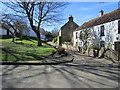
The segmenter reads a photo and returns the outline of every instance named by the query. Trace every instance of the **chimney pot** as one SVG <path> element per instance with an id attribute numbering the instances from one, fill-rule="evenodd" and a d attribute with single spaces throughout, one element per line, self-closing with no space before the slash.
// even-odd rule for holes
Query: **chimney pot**
<path id="1" fill-rule="evenodd" d="M 101 17 L 104 13 L 104 11 L 102 10 L 99 12 L 100 14 Z"/>
<path id="2" fill-rule="evenodd" d="M 71 21 L 73 21 L 73 17 L 71 16 L 69 17 L 69 21 L 73 22 Z"/>

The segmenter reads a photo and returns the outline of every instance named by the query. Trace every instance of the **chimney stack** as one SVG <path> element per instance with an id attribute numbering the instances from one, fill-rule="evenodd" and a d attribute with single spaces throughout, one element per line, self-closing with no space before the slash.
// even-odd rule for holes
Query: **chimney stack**
<path id="1" fill-rule="evenodd" d="M 104 13 L 104 11 L 102 10 L 99 12 L 100 14 L 101 17 Z"/>
<path id="2" fill-rule="evenodd" d="M 72 14 L 69 18 L 69 21 L 72 22 L 73 20 Z"/>

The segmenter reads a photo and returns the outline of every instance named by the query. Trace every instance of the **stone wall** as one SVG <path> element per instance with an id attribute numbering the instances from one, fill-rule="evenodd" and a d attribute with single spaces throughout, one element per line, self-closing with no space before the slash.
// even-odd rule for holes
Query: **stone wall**
<path id="1" fill-rule="evenodd" d="M 66 49 L 67 50 L 75 51 L 79 51 L 77 46 L 68 45 L 62 44 L 62 47 Z"/>
<path id="2" fill-rule="evenodd" d="M 73 31 L 80 26 L 78 25 L 73 21 L 73 17 L 69 17 L 69 21 L 61 27 L 61 32 L 60 30 L 61 34 L 61 37 L 62 43 L 67 42 L 72 42 L 73 35 Z"/>
<path id="3" fill-rule="evenodd" d="M 103 58 L 104 57 L 108 59 L 112 59 L 114 61 L 120 61 L 120 55 L 117 54 L 120 52 L 113 50 L 105 50 L 105 48 L 101 48 L 99 51 L 98 56 L 99 58 Z M 90 56 L 94 56 L 93 49 L 89 49 L 91 50 L 87 50 L 85 54 L 86 55 Z"/>
<path id="4" fill-rule="evenodd" d="M 108 50 L 107 52 L 106 50 L 105 56 L 104 54 L 105 58 L 107 58 L 111 59 L 115 61 L 120 61 L 118 57 L 118 51 L 112 50 Z"/>
<path id="5" fill-rule="evenodd" d="M 86 53 L 84 54 L 88 56 L 92 56 L 93 57 L 94 56 L 93 51 L 93 49 L 89 49 L 91 50 L 87 49 Z"/>
<path id="6" fill-rule="evenodd" d="M 120 52 L 113 50 L 106 50 L 103 48 L 102 47 L 99 51 L 98 56 L 99 58 L 103 56 L 104 57 L 110 59 L 112 59 L 114 61 L 120 61 L 120 57 L 119 59 L 120 55 L 117 54 Z M 67 50 L 75 51 L 79 51 L 78 47 L 76 46 L 68 45 L 62 44 L 62 47 L 66 49 Z M 85 54 L 85 55 L 94 57 L 94 52 L 93 51 L 95 50 L 91 49 L 87 49 L 86 53 Z"/>
<path id="7" fill-rule="evenodd" d="M 112 50 L 105 50 L 105 48 L 101 48 L 98 53 L 98 57 L 100 58 L 104 57 L 108 59 L 112 59 L 114 61 L 118 61 L 119 60 L 120 61 L 119 57 L 120 55 L 118 55 L 118 51 Z M 91 50 L 87 50 L 85 54 L 89 56 L 94 56 L 93 49 L 89 49 Z"/>

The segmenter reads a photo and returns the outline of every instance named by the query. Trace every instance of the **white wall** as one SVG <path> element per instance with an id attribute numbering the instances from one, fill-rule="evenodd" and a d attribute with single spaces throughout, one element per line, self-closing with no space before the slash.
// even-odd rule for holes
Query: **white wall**
<path id="1" fill-rule="evenodd" d="M 104 41 L 105 43 L 105 47 L 107 48 L 108 43 L 111 43 L 112 45 L 112 49 L 114 49 L 114 42 L 118 40 L 116 39 L 118 36 L 118 20 L 114 20 L 114 21 L 109 22 L 95 26 L 91 28 L 88 29 L 91 29 L 92 33 L 94 30 L 95 34 L 96 32 L 97 38 L 99 41 Z M 79 43 L 81 42 L 79 38 L 76 39 L 76 32 L 81 33 L 79 32 L 83 30 L 78 30 L 80 31 L 75 31 L 73 32 L 74 42 L 74 46 L 76 46 L 76 42 L 80 42 Z M 105 29 L 104 28 L 104 32 L 105 36 L 100 36 L 101 31 L 100 28 L 103 24 Z M 92 44 L 92 41 L 91 42 Z"/>
<path id="2" fill-rule="evenodd" d="M 73 45 L 76 46 L 76 42 L 80 42 L 80 39 L 78 38 L 76 38 L 76 34 L 77 32 L 80 33 L 80 29 L 79 31 L 74 31 L 73 34 L 73 43 L 74 41 Z"/>
<path id="3" fill-rule="evenodd" d="M 59 32 L 59 36 L 61 36 L 61 29 Z"/>
<path id="4" fill-rule="evenodd" d="M 94 27 L 94 31 L 96 31 L 98 36 L 98 39 L 100 39 L 100 41 L 104 41 L 105 42 L 104 45 L 105 43 L 105 48 L 107 48 L 109 42 L 110 43 L 112 44 L 112 49 L 114 49 L 114 42 L 118 40 L 116 38 L 118 35 L 118 20 L 114 20 L 116 21 L 113 21 L 99 25 L 95 26 Z M 100 32 L 100 27 L 103 25 L 104 25 L 104 32 L 105 36 L 100 36 L 101 30 Z"/>

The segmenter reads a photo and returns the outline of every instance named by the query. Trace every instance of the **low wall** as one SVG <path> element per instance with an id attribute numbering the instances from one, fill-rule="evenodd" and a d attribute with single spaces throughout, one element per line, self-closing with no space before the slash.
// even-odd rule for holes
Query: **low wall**
<path id="1" fill-rule="evenodd" d="M 120 61 L 120 52 L 113 50 L 106 50 L 106 52 L 104 48 L 102 48 L 99 50 L 98 57 L 101 57 L 103 54 L 103 57 L 111 59 L 114 61 Z M 61 46 L 67 50 L 75 51 L 79 51 L 78 47 L 76 46 L 69 45 L 61 44 L 63 45 Z M 93 58 L 94 54 L 93 49 L 87 49 L 87 52 L 86 50 L 85 55 L 92 56 Z M 82 52 L 81 51 L 81 53 L 82 53 Z M 119 54 L 119 55 L 118 56 L 118 54 Z"/>
<path id="2" fill-rule="evenodd" d="M 113 50 L 109 50 L 105 52 L 107 53 L 104 54 L 105 57 L 111 59 L 115 61 L 120 61 L 119 54 L 118 56 L 118 51 Z"/>
<path id="3" fill-rule="evenodd" d="M 101 58 L 99 57 L 104 57 L 110 59 L 112 59 L 114 61 L 120 61 L 120 55 L 117 54 L 120 52 L 113 50 L 106 50 L 103 48 L 101 48 L 98 53 L 98 57 Z M 88 50 L 90 51 L 87 50 L 85 54 L 89 56 L 94 56 L 93 49 Z"/>
<path id="4" fill-rule="evenodd" d="M 62 47 L 66 49 L 67 50 L 75 51 L 79 51 L 77 46 L 68 45 L 62 44 Z"/>
<path id="5" fill-rule="evenodd" d="M 112 50 L 106 50 L 103 48 L 101 48 L 98 53 L 98 57 L 101 58 L 99 57 L 104 57 L 110 59 L 112 59 L 114 61 L 120 61 L 120 53 L 118 51 Z M 94 56 L 93 49 L 88 50 L 90 51 L 87 50 L 85 54 L 89 56 Z"/>

